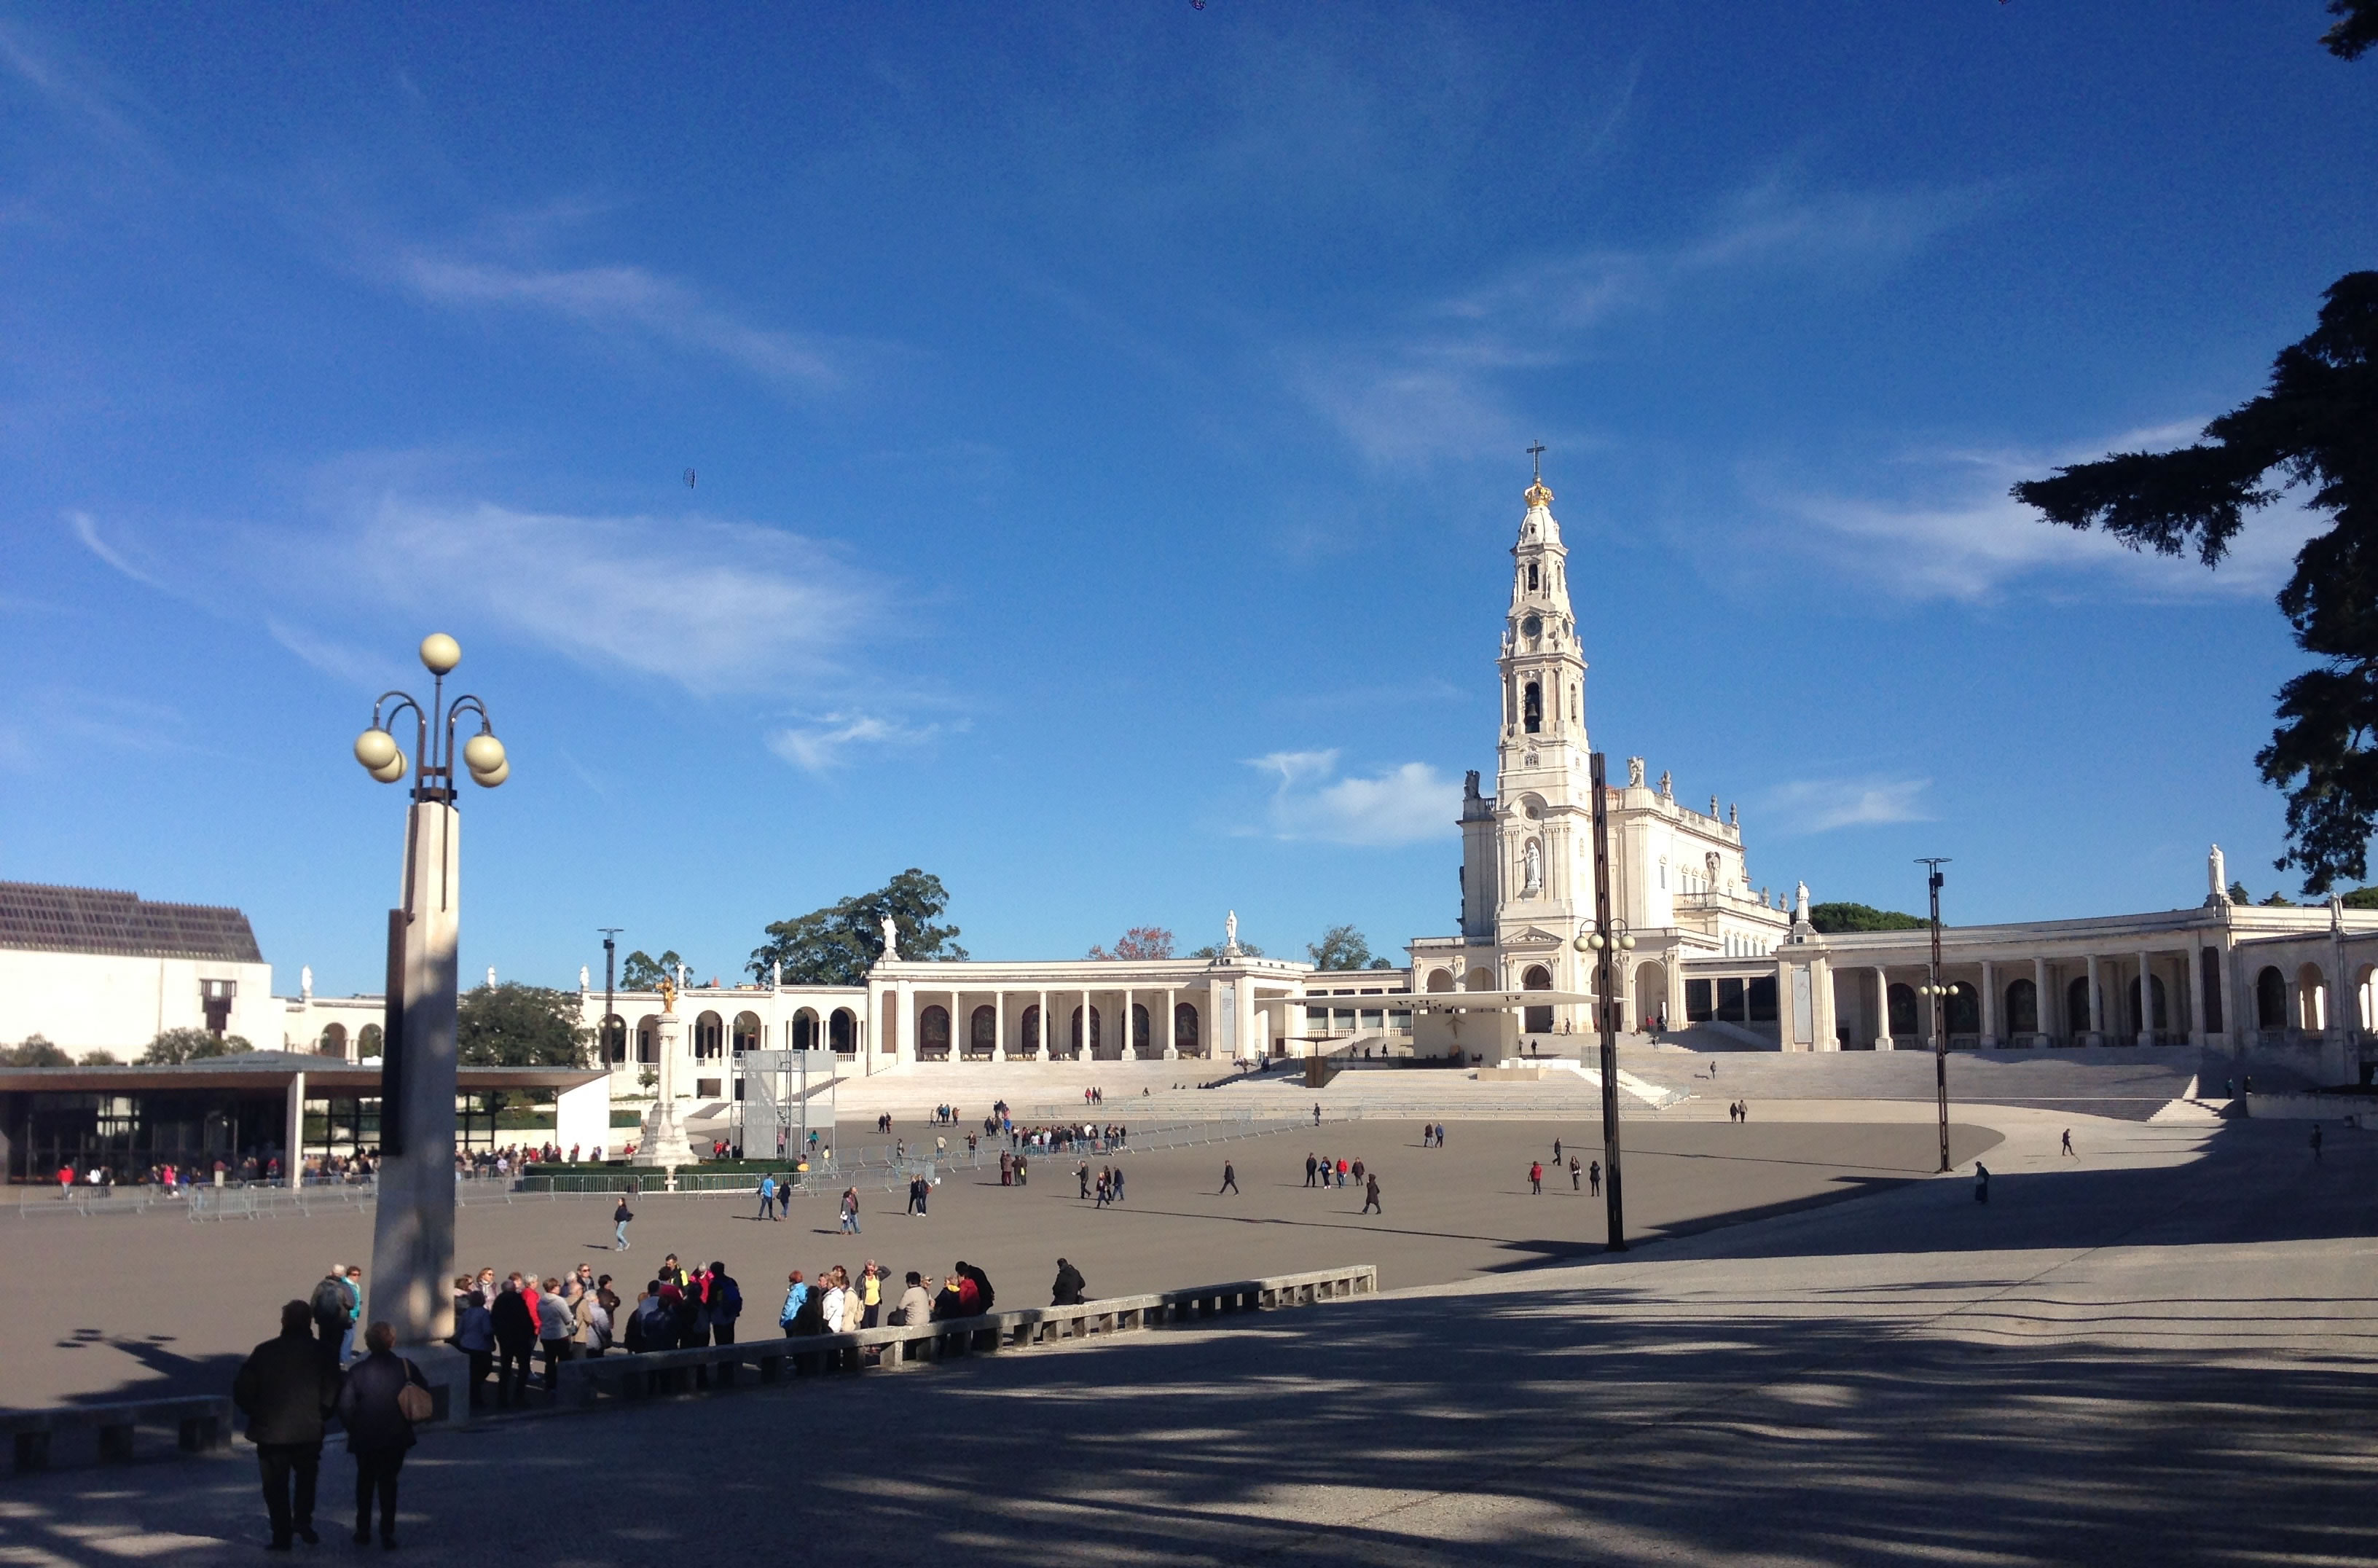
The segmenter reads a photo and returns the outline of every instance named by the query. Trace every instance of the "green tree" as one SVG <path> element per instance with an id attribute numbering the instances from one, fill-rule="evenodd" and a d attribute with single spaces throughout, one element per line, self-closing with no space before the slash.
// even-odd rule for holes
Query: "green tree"
<path id="1" fill-rule="evenodd" d="M 513 983 L 477 986 L 459 998 L 458 1060 L 467 1066 L 584 1067 L 593 1031 L 580 1024 L 576 994 Z"/>
<path id="2" fill-rule="evenodd" d="M 1209 944 L 1191 951 L 1186 956 L 1193 959 L 1214 959 L 1223 956 L 1221 946 L 1215 944 Z M 1243 940 L 1239 945 L 1239 952 L 1244 957 L 1264 957 L 1264 951 L 1259 946 Z"/>
<path id="3" fill-rule="evenodd" d="M 2264 907 L 2296 907 L 2293 901 L 2282 893 L 2276 891 L 2260 902 Z"/>
<path id="4" fill-rule="evenodd" d="M 641 950 L 632 951 L 623 962 L 619 977 L 619 988 L 631 991 L 655 991 L 663 979 L 676 983 L 679 965 L 684 962 L 674 949 L 667 949 L 657 960 Z"/>
<path id="5" fill-rule="evenodd" d="M 194 1060 L 246 1053 L 254 1049 L 246 1040 L 238 1036 L 218 1036 L 206 1030 L 186 1027 L 167 1030 L 159 1033 L 147 1047 L 141 1059 L 146 1064 L 177 1064 Z"/>
<path id="6" fill-rule="evenodd" d="M 2344 60 L 2355 60 L 2378 43 L 2378 0 L 2330 0 L 2328 13 L 2340 18 L 2322 36 L 2321 42 L 2333 54 Z"/>
<path id="7" fill-rule="evenodd" d="M 2276 865 L 2301 871 L 2306 894 L 2324 894 L 2340 879 L 2361 880 L 2368 873 L 2367 849 L 2378 824 L 2378 271 L 2356 271 L 2329 286 L 2315 331 L 2277 355 L 2266 392 L 2210 423 L 2200 443 L 2172 452 L 2123 452 L 2013 486 L 2012 494 L 2053 522 L 2078 529 L 2101 528 L 2133 548 L 2173 556 L 2192 549 L 2207 567 L 2218 566 L 2248 513 L 2268 506 L 2294 487 L 2308 488 L 2307 506 L 2331 515 L 2331 525 L 2300 548 L 2292 575 L 2276 597 L 2300 645 L 2320 661 L 2279 689 L 2276 730 L 2255 759 L 2265 780 L 2287 794 L 2288 848 Z"/>
<path id="8" fill-rule="evenodd" d="M 117 1065 L 114 1054 L 106 1050 L 94 1048 L 84 1053 L 80 1059 L 80 1065 L 93 1067 Z"/>
<path id="9" fill-rule="evenodd" d="M 1897 911 L 1881 910 L 1857 902 L 1837 901 L 1813 904 L 1808 911 L 1811 928 L 1821 934 L 1922 929 L 1928 925 L 1928 920 Z"/>
<path id="10" fill-rule="evenodd" d="M 65 1050 L 50 1042 L 42 1035 L 35 1032 L 18 1045 L 0 1048 L 0 1067 L 56 1067 L 72 1065 L 72 1058 Z"/>
<path id="11" fill-rule="evenodd" d="M 2354 889 L 2340 896 L 2345 907 L 2359 909 L 2378 909 L 2378 886 L 2370 886 Z"/>
<path id="12" fill-rule="evenodd" d="M 948 908 L 949 894 L 938 877 L 913 867 L 897 874 L 884 887 L 765 927 L 766 943 L 753 951 L 746 967 L 755 978 L 765 979 L 778 963 L 787 983 L 847 985 L 859 983 L 883 951 L 882 923 L 887 916 L 894 922 L 899 955 L 906 959 L 964 959 L 969 955 L 955 943 L 959 928 L 931 923 Z"/>
<path id="13" fill-rule="evenodd" d="M 1395 967 L 1389 959 L 1373 956 L 1363 934 L 1350 923 L 1329 927 L 1318 942 L 1307 945 L 1307 954 L 1316 969 L 1325 971 L 1383 970 Z"/>
<path id="14" fill-rule="evenodd" d="M 1161 927 L 1141 926 L 1127 929 L 1111 950 L 1096 946 L 1086 956 L 1092 960 L 1122 960 L 1169 959 L 1174 956 L 1174 934 Z"/>
<path id="15" fill-rule="evenodd" d="M 2241 882 L 2233 880 L 2227 893 L 2232 905 L 2250 905 L 2252 901 L 2251 894 Z"/>

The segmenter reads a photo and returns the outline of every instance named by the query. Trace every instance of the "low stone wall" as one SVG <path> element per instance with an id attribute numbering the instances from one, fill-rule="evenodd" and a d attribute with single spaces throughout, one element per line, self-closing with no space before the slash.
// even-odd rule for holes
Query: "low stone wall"
<path id="1" fill-rule="evenodd" d="M 2249 1119 L 2314 1121 L 2348 1121 L 2359 1127 L 2378 1128 L 2378 1097 L 2357 1095 L 2327 1095 L 2305 1093 L 2255 1093 L 2238 1097 Z"/>

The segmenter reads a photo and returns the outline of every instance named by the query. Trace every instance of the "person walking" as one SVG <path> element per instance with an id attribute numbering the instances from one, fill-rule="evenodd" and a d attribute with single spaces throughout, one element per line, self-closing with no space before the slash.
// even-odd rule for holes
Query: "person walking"
<path id="1" fill-rule="evenodd" d="M 1085 1300 L 1086 1281 L 1081 1272 L 1067 1260 L 1061 1257 L 1057 1261 L 1057 1271 L 1051 1292 L 1051 1306 L 1079 1305 Z"/>
<path id="2" fill-rule="evenodd" d="M 340 1393 L 339 1373 L 323 1356 L 312 1330 L 314 1320 L 309 1301 L 291 1300 L 282 1308 L 280 1335 L 255 1346 L 234 1378 L 232 1395 L 235 1406 L 248 1417 L 247 1434 L 256 1450 L 270 1531 L 270 1549 L 290 1550 L 293 1532 L 311 1545 L 318 1542 L 313 1518 L 325 1421 L 335 1406 Z"/>
<path id="3" fill-rule="evenodd" d="M 634 1217 L 630 1206 L 627 1195 L 623 1192 L 615 1210 L 615 1249 L 621 1251 L 629 1249 L 630 1246 L 627 1232 L 627 1226 Z"/>
<path id="4" fill-rule="evenodd" d="M 771 1221 L 778 1218 L 775 1211 L 777 1192 L 776 1184 L 772 1173 L 763 1175 L 758 1188 L 760 1206 L 758 1218 L 764 1221 Z"/>
<path id="5" fill-rule="evenodd" d="M 1313 1122 L 1315 1127 L 1320 1127 L 1322 1119 L 1322 1106 L 1316 1102 L 1313 1107 Z"/>
<path id="6" fill-rule="evenodd" d="M 356 1544 L 369 1543 L 373 1503 L 376 1495 L 382 1548 L 394 1550 L 398 1478 L 406 1451 L 415 1443 L 414 1422 L 427 1418 L 433 1407 L 426 1378 L 415 1364 L 392 1353 L 396 1335 L 390 1323 L 372 1322 L 366 1332 L 366 1356 L 349 1374 L 336 1402 L 337 1414 L 348 1434 L 348 1449 L 356 1465 Z"/>
<path id="7" fill-rule="evenodd" d="M 1077 1167 L 1077 1180 L 1079 1184 L 1079 1198 L 1086 1200 L 1091 1198 L 1091 1171 L 1087 1162 L 1084 1159 Z"/>
<path id="8" fill-rule="evenodd" d="M 1579 1158 L 1574 1153 L 1570 1154 L 1568 1164 L 1568 1172 L 1571 1177 L 1573 1193 L 1579 1189 L 1580 1168 Z"/>
<path id="9" fill-rule="evenodd" d="M 2061 1133 L 2060 1156 L 2071 1156 L 2077 1157 L 2073 1149 L 2071 1131 L 2068 1128 Z"/>
<path id="10" fill-rule="evenodd" d="M 1562 1140 L 1556 1137 L 1553 1146 L 1553 1164 L 1556 1168 L 1560 1165 L 1562 1159 Z"/>
<path id="11" fill-rule="evenodd" d="M 1529 1173 L 1529 1177 L 1533 1194 L 1540 1195 L 1542 1191 L 1543 1164 L 1539 1162 L 1531 1163 Z"/>
<path id="12" fill-rule="evenodd" d="M 843 1233 L 853 1235 L 861 1234 L 859 1220 L 859 1200 L 855 1187 L 847 1188 L 841 1199 L 840 1209 L 840 1228 Z"/>
<path id="13" fill-rule="evenodd" d="M 318 1334 L 319 1355 L 335 1369 L 343 1364 L 342 1343 L 350 1324 L 351 1300 L 345 1286 L 345 1265 L 335 1262 L 324 1278 L 316 1285 L 309 1302 L 311 1317 Z"/>
<path id="14" fill-rule="evenodd" d="M 1235 1194 L 1239 1193 L 1233 1163 L 1226 1159 L 1223 1169 L 1221 1185 L 1218 1191 L 1218 1196 L 1226 1191 Z"/>
<path id="15" fill-rule="evenodd" d="M 1380 1203 L 1380 1184 L 1374 1172 L 1366 1176 L 1365 1200 L 1361 1213 L 1379 1212 L 1384 1215 Z"/>
<path id="16" fill-rule="evenodd" d="M 1101 1169 L 1097 1177 L 1094 1209 L 1102 1210 L 1108 1206 L 1111 1200 L 1111 1177 L 1108 1171 Z"/>
<path id="17" fill-rule="evenodd" d="M 1590 1163 L 1588 1172 L 1589 1196 L 1599 1196 L 1602 1183 L 1602 1172 L 1597 1159 Z"/>

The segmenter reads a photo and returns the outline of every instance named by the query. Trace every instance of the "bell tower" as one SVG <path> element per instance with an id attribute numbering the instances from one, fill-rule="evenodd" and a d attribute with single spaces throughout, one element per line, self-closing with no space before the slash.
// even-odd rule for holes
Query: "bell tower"
<path id="1" fill-rule="evenodd" d="M 1579 649 L 1566 580 L 1566 549 L 1550 507 L 1555 498 L 1538 473 L 1523 497 L 1526 508 L 1513 550 L 1514 575 L 1498 666 L 1502 679 L 1504 724 L 1498 752 L 1498 791 L 1506 797 L 1519 775 L 1551 774 L 1561 779 L 1573 769 L 1581 782 L 1589 751 L 1583 711 L 1585 661 Z"/>

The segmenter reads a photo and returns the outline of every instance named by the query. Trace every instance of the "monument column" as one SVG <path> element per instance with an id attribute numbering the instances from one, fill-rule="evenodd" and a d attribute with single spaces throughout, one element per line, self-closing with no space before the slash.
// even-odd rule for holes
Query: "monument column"
<path id="1" fill-rule="evenodd" d="M 406 855 L 399 909 L 390 911 L 390 972 L 383 1054 L 381 1146 L 367 1319 L 391 1322 L 400 1346 L 426 1349 L 452 1333 L 452 1298 L 457 1060 L 457 948 L 459 931 L 459 814 L 450 803 L 418 801 L 408 812 Z"/>
<path id="2" fill-rule="evenodd" d="M 2086 986 L 2089 1015 L 2086 1021 L 2090 1043 L 2103 1044 L 2106 1027 L 2105 1017 L 2106 1011 L 2098 958 L 2093 953 L 2086 958 Z"/>
<path id="3" fill-rule="evenodd" d="M 1130 987 L 1123 990 L 1120 1011 L 1121 1033 L 1119 1043 L 1118 1060 L 1136 1060 L 1136 1044 L 1134 1008 L 1135 993 Z"/>
<path id="4" fill-rule="evenodd" d="M 670 1167 L 694 1164 L 693 1152 L 679 1118 L 676 1102 L 678 1062 L 682 1025 L 673 1007 L 677 994 L 673 983 L 664 981 L 660 988 L 663 1011 L 656 1020 L 659 1063 L 655 1101 L 641 1129 L 638 1150 L 632 1161 L 636 1165 Z"/>
<path id="5" fill-rule="evenodd" d="M 2139 988 L 2141 995 L 2138 1011 L 2138 1043 L 2143 1046 L 2154 1045 L 2155 1016 L 2153 1007 L 2150 953 L 2142 950 L 2139 956 Z"/>
<path id="6" fill-rule="evenodd" d="M 1005 1010 L 1007 993 L 1003 991 L 995 991 L 993 995 L 994 1024 L 993 1062 L 1004 1062 L 1007 1058 L 1007 1053 L 1004 1030 Z"/>
<path id="7" fill-rule="evenodd" d="M 286 1131 L 283 1144 L 284 1185 L 293 1190 L 302 1188 L 304 1111 L 306 1075 L 301 1070 L 294 1074 L 287 1093 L 286 1112 Z"/>
<path id="8" fill-rule="evenodd" d="M 1046 1064 L 1055 1059 L 1051 1022 L 1048 1001 L 1049 992 L 1044 988 L 1037 992 L 1037 1002 L 1039 1024 L 1039 1038 L 1037 1043 L 1040 1058 Z"/>
<path id="9" fill-rule="evenodd" d="M 1991 960 L 1984 959 L 1981 963 L 1980 1028 L 1981 1033 L 1978 1044 L 1979 1049 L 1993 1049 L 1999 1047 L 1999 1007 L 1996 966 Z"/>
<path id="10" fill-rule="evenodd" d="M 1178 1060 L 1177 1026 L 1175 1019 L 1176 991 L 1169 986 L 1164 995 L 1164 1006 L 1162 1058 L 1166 1060 Z"/>
<path id="11" fill-rule="evenodd" d="M 1874 970 L 1877 990 L 1878 1006 L 1874 1022 L 1875 1030 L 1874 1046 L 1879 1051 L 1889 1051 L 1896 1049 L 1891 1030 L 1887 971 L 1886 967 L 1877 966 Z"/>

